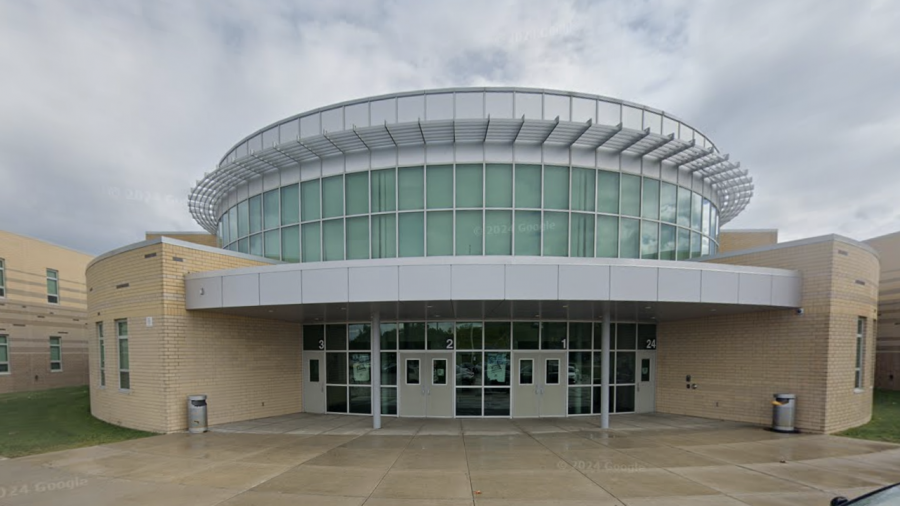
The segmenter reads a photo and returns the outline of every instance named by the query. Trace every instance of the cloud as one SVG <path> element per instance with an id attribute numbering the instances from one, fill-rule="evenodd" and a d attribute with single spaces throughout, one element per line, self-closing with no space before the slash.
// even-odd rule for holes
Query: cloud
<path id="1" fill-rule="evenodd" d="M 274 1 L 152 2 L 94 0 L 82 2 L 0 2 L 0 216 L 0 227 L 98 254 L 142 238 L 144 230 L 197 229 L 184 204 L 189 189 L 239 138 L 278 119 L 334 102 L 376 94 L 429 87 L 507 85 L 569 89 L 618 97 L 664 109 L 698 126 L 753 174 L 757 193 L 747 210 L 729 227 L 781 228 L 783 240 L 834 232 L 862 239 L 900 229 L 897 206 L 900 100 L 895 84 L 900 81 L 900 4 L 889 1 L 836 2 L 536 2 L 301 2 Z"/>

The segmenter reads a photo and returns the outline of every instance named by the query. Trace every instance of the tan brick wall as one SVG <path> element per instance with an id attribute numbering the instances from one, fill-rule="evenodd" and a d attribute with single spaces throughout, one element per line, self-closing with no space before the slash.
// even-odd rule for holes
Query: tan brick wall
<path id="1" fill-rule="evenodd" d="M 719 253 L 727 253 L 766 246 L 772 245 L 778 243 L 778 234 L 777 230 L 720 230 L 719 237 Z"/>
<path id="2" fill-rule="evenodd" d="M 217 238 L 215 235 L 204 232 L 147 232 L 145 235 L 145 240 L 153 240 L 162 237 L 167 237 L 178 240 L 212 247 L 218 247 Z"/>
<path id="3" fill-rule="evenodd" d="M 184 275 L 188 273 L 260 265 L 264 263 L 223 253 L 202 251 L 188 246 L 158 243 L 102 259 L 88 269 L 89 305 L 93 321 L 103 321 L 106 329 L 106 388 L 99 388 L 99 348 L 96 337 L 90 339 L 92 411 L 96 417 L 121 425 L 158 432 L 169 432 L 187 429 L 186 395 L 208 394 L 209 421 L 213 424 L 300 411 L 300 326 L 296 324 L 185 310 Z M 114 321 L 125 317 L 129 323 L 131 390 L 125 393 L 118 388 L 118 363 Z M 153 327 L 147 327 L 146 317 L 153 317 Z M 128 287 L 115 289 L 126 282 Z"/>
<path id="4" fill-rule="evenodd" d="M 884 236 L 871 239 L 865 242 L 878 251 L 881 257 L 881 272 L 879 300 L 879 320 L 877 330 L 877 346 L 875 387 L 893 390 L 900 390 L 900 232 Z"/>
<path id="5" fill-rule="evenodd" d="M 833 432 L 865 423 L 870 419 L 874 361 L 872 321 L 875 317 L 878 283 L 878 258 L 865 249 L 842 241 L 829 240 L 710 260 L 721 263 L 795 269 L 803 274 L 802 316 L 791 309 L 663 323 L 659 324 L 657 406 L 658 411 L 766 424 L 770 422 L 772 394 L 784 392 L 797 394 L 797 427 L 811 432 Z M 868 318 L 865 363 L 865 389 L 859 392 L 854 390 L 854 370 L 856 347 L 856 322 L 859 315 Z M 691 391 L 685 387 L 685 375 L 690 375 L 699 388 Z"/>
<path id="6" fill-rule="evenodd" d="M 84 269 L 93 256 L 31 238 L 0 231 L 0 259 L 4 259 L 5 297 L 0 297 L 0 334 L 8 337 L 10 361 L 9 373 L 0 373 L 0 393 L 37 390 L 86 384 L 88 379 L 86 329 L 86 299 Z M 47 268 L 59 271 L 59 304 L 48 303 L 46 273 Z M 50 371 L 50 349 L 49 340 L 51 336 L 61 338 L 62 371 Z"/>

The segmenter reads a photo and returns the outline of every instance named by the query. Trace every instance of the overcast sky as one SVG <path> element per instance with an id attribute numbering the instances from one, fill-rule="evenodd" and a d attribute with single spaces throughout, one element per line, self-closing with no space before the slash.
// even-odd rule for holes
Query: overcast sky
<path id="1" fill-rule="evenodd" d="M 142 239 L 145 230 L 197 230 L 185 204 L 189 190 L 238 139 L 276 120 L 330 103 L 377 94 L 434 87 L 503 85 L 565 89 L 617 97 L 663 109 L 700 128 L 755 177 L 756 192 L 748 208 L 727 228 L 779 228 L 782 241 L 836 232 L 861 240 L 900 229 L 900 1 L 728 1 L 459 1 L 319 2 L 255 1 L 2 1 L 0 7 L 0 228 L 97 254 Z"/>

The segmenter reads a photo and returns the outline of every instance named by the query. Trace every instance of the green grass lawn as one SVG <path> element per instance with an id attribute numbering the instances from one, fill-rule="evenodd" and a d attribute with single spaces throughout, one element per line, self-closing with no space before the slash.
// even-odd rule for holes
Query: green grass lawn
<path id="1" fill-rule="evenodd" d="M 149 436 L 154 434 L 124 428 L 109 424 L 94 418 L 90 412 L 89 388 L 85 387 L 63 388 L 32 392 L 25 392 L 0 395 L 0 456 L 13 457 L 108 443 Z"/>
<path id="2" fill-rule="evenodd" d="M 842 432 L 838 435 L 862 439 L 900 443 L 900 391 L 876 390 L 874 394 L 873 414 L 872 419 L 868 424 Z"/>

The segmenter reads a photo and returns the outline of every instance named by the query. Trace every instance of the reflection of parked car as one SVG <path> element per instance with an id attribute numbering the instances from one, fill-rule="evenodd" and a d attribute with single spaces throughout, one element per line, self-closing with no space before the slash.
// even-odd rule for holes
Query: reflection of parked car
<path id="1" fill-rule="evenodd" d="M 852 500 L 842 497 L 836 497 L 830 502 L 831 506 L 850 506 L 855 505 L 864 506 L 891 506 L 900 504 L 900 483 L 887 486 Z"/>
<path id="2" fill-rule="evenodd" d="M 581 373 L 578 369 L 573 363 L 568 366 L 568 380 L 569 384 L 576 384 L 581 383 L 582 377 Z"/>

